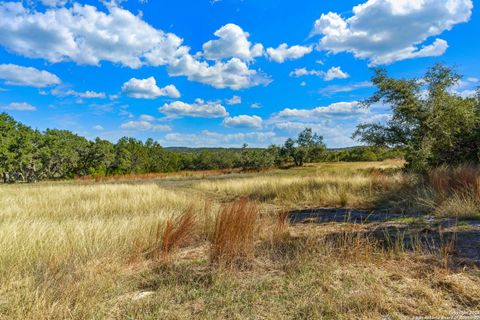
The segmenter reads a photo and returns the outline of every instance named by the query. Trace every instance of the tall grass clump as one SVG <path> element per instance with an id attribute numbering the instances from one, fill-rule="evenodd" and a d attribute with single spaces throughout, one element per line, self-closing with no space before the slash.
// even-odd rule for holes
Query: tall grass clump
<path id="1" fill-rule="evenodd" d="M 156 259 L 161 259 L 166 260 L 169 256 L 169 255 L 182 246 L 187 244 L 195 238 L 197 223 L 193 206 L 184 211 L 180 216 L 167 219 L 163 229 L 160 223 L 157 224 L 157 228 L 154 246 L 149 250 L 147 255 Z"/>
<path id="2" fill-rule="evenodd" d="M 258 211 L 256 205 L 250 202 L 245 198 L 225 205 L 221 208 L 216 218 L 215 224 L 215 228 L 212 239 L 211 248 L 211 260 L 215 265 L 229 267 L 245 267 L 254 258 L 255 240 L 255 233 Z"/>
<path id="3" fill-rule="evenodd" d="M 453 216 L 461 218 L 480 217 L 480 166 L 472 164 L 465 164 L 457 167 L 450 167 L 444 166 L 431 170 L 426 177 L 420 201 L 437 214 L 441 216 Z"/>

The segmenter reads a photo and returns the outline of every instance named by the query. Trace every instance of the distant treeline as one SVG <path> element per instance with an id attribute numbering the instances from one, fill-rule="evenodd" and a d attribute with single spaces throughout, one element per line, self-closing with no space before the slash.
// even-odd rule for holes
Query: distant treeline
<path id="1" fill-rule="evenodd" d="M 322 137 L 307 129 L 301 132 L 296 139 L 287 139 L 283 146 L 271 146 L 265 149 L 244 147 L 235 149 L 209 149 L 199 150 L 179 148 L 175 151 L 165 149 L 156 141 L 149 139 L 144 142 L 133 138 L 124 137 L 114 143 L 98 138 L 92 141 L 66 130 L 48 129 L 42 132 L 19 123 L 6 113 L 1 113 L 0 118 L 0 172 L 3 182 L 13 182 L 20 181 L 31 182 L 47 179 L 63 179 L 89 175 L 98 177 L 110 175 L 173 172 L 184 170 L 200 170 L 238 168 L 246 170 L 258 170 L 275 166 L 294 165 L 300 166 L 307 162 L 332 161 L 369 161 L 402 156 L 401 151 L 375 147 L 361 147 L 338 151 L 327 151 Z"/>

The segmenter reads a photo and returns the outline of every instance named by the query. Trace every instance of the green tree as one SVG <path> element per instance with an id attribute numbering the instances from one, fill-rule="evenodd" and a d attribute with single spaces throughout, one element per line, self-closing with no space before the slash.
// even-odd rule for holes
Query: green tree
<path id="1" fill-rule="evenodd" d="M 391 106 L 392 110 L 392 119 L 386 124 L 360 124 L 353 136 L 363 142 L 372 145 L 404 148 L 408 167 L 420 171 L 443 164 L 456 164 L 464 162 L 478 162 L 480 158 L 480 133 L 480 105 L 478 95 L 474 97 L 462 97 L 454 93 L 452 88 L 462 78 L 454 70 L 443 65 L 438 64 L 427 70 L 423 79 L 394 79 L 389 77 L 385 69 L 377 69 L 372 80 L 377 87 L 375 94 L 364 102 L 367 107 L 375 103 L 381 102 Z"/>
<path id="2" fill-rule="evenodd" d="M 323 142 L 323 137 L 313 132 L 311 128 L 307 128 L 300 132 L 296 140 L 290 138 L 286 140 L 282 149 L 280 155 L 284 157 L 293 159 L 296 166 L 303 166 L 304 162 L 313 161 L 317 161 L 322 158 L 326 150 L 325 144 Z"/>

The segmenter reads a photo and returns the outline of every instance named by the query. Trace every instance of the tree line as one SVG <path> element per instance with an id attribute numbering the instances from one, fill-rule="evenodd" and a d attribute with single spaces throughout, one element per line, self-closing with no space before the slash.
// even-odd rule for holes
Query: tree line
<path id="1" fill-rule="evenodd" d="M 309 161 L 318 161 L 326 149 L 322 137 L 307 129 L 300 133 L 297 139 L 288 139 L 283 147 L 272 146 L 266 149 L 252 149 L 245 145 L 242 149 L 233 151 L 228 150 L 192 152 L 174 152 L 166 150 L 156 141 L 148 138 L 145 142 L 129 137 L 123 137 L 115 143 L 98 138 L 92 141 L 66 130 L 48 129 L 44 131 L 35 130 L 17 121 L 5 113 L 0 113 L 0 174 L 4 183 L 20 181 L 31 182 L 47 179 L 65 179 L 87 175 L 98 176 L 169 172 L 184 170 L 201 170 L 235 168 L 241 168 L 245 170 L 257 170 L 292 162 L 299 165 Z"/>

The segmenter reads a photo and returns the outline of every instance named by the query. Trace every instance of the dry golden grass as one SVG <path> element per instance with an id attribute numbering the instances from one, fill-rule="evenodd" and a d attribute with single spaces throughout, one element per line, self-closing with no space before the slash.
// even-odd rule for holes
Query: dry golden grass
<path id="1" fill-rule="evenodd" d="M 251 199 L 269 203 L 273 203 L 286 207 L 292 206 L 297 207 L 314 206 L 371 207 L 384 192 L 404 185 L 408 180 L 408 176 L 398 172 L 384 172 L 379 169 L 396 168 L 393 164 L 376 165 L 360 163 L 356 167 L 347 169 L 344 164 L 334 166 L 322 164 L 313 168 L 307 168 L 304 173 L 297 175 L 284 175 L 268 173 L 244 177 L 240 176 L 235 178 L 203 181 L 196 184 L 194 188 L 207 192 L 211 192 L 229 197 L 245 196 Z"/>
<path id="2" fill-rule="evenodd" d="M 163 225 L 168 219 L 179 215 L 191 206 L 202 207 L 204 200 L 194 195 L 160 188 L 155 185 L 84 185 L 41 184 L 37 185 L 24 185 L 0 186 L 0 296 L 0 316 L 4 308 L 8 309 L 9 318 L 48 318 L 48 314 L 55 314 L 57 318 L 69 318 L 68 314 L 79 308 L 86 310 L 99 304 L 98 298 L 116 291 L 115 283 L 122 274 L 133 253 L 150 246 L 158 224 Z M 12 310 L 19 314 L 11 314 Z"/>
<path id="3" fill-rule="evenodd" d="M 0 319 L 283 319 L 375 319 L 387 316 L 400 319 L 417 316 L 445 316 L 456 310 L 478 311 L 480 307 L 480 272 L 475 268 L 446 270 L 442 255 L 419 251 L 409 252 L 401 245 L 385 248 L 374 239 L 354 233 L 362 226 L 329 224 L 325 225 L 289 225 L 287 213 L 274 214 L 280 208 L 302 208 L 306 206 L 367 206 L 404 188 L 411 177 L 398 171 L 399 162 L 325 164 L 256 174 L 210 177 L 199 183 L 196 177 L 187 184 L 175 185 L 175 178 L 163 187 L 152 183 L 130 184 L 111 184 L 45 183 L 34 185 L 0 185 Z M 249 268 L 216 268 L 222 263 L 237 265 L 241 262 Z M 222 205 L 221 201 L 243 197 L 250 199 Z M 263 200 L 261 215 L 251 200 Z M 455 196 L 447 191 L 442 205 L 446 205 Z M 426 184 L 425 188 L 435 200 L 435 192 Z M 159 263 L 157 258 L 168 258 L 169 263 Z M 417 188 L 410 196 L 418 197 Z"/>

